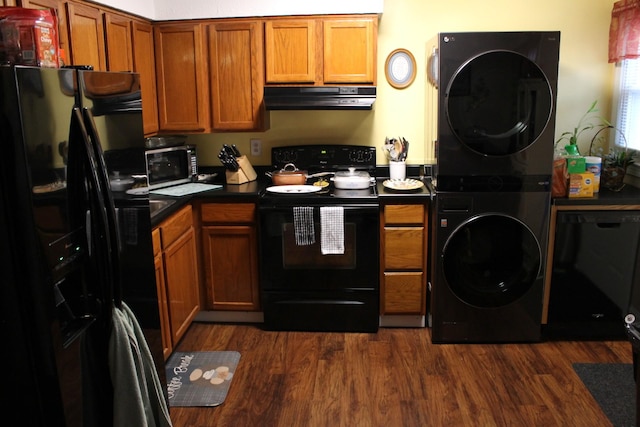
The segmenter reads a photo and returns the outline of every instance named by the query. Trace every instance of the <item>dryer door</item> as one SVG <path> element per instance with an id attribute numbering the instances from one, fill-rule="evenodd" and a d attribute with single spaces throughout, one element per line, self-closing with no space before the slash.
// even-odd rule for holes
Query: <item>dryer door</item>
<path id="1" fill-rule="evenodd" d="M 549 82 L 541 69 L 525 56 L 514 52 L 504 51 L 491 51 L 472 58 L 462 66 L 453 76 L 447 89 L 446 112 L 451 130 L 461 142 L 474 152 L 489 156 L 504 156 L 513 154 L 524 150 L 538 138 L 546 126 L 552 114 L 552 92 Z"/>
<path id="2" fill-rule="evenodd" d="M 505 306 L 519 299 L 533 286 L 540 272 L 542 263 L 542 254 L 539 243 L 530 229 L 522 222 L 512 217 L 501 214 L 486 214 L 471 218 L 459 226 L 448 239 L 441 254 L 445 279 L 452 292 L 462 301 L 472 306 L 490 308 Z"/>

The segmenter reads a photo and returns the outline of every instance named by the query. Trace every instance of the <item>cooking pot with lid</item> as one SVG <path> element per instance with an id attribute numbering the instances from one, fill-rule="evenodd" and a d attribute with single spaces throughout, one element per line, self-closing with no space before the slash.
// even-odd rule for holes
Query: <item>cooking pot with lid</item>
<path id="1" fill-rule="evenodd" d="M 272 178 L 274 185 L 305 185 L 308 178 L 317 178 L 334 174 L 334 171 L 325 171 L 312 174 L 308 174 L 306 170 L 300 170 L 292 163 L 287 163 L 281 170 L 272 172 L 266 172 L 266 175 Z"/>
<path id="2" fill-rule="evenodd" d="M 271 177 L 274 185 L 305 185 L 307 178 L 307 171 L 300 170 L 292 163 L 287 163 L 281 170 L 272 172 L 268 172 L 267 175 Z"/>
<path id="3" fill-rule="evenodd" d="M 354 167 L 350 167 L 347 171 L 338 171 L 332 179 L 334 183 L 335 188 L 340 189 L 350 189 L 354 190 L 359 189 L 367 189 L 371 184 L 371 178 L 369 173 L 365 171 L 356 171 Z"/>

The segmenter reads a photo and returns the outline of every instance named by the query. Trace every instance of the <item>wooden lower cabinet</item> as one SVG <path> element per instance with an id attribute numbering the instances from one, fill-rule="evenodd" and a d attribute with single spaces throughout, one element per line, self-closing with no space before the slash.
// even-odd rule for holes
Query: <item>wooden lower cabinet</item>
<path id="1" fill-rule="evenodd" d="M 169 357 L 173 349 L 172 341 L 169 318 L 169 311 L 165 280 L 165 270 L 162 251 L 162 247 L 160 233 L 160 228 L 153 229 L 152 235 L 154 254 L 154 260 L 155 272 L 158 300 L 160 318 L 163 353 L 165 360 Z"/>
<path id="2" fill-rule="evenodd" d="M 154 236 L 157 231 L 161 242 L 161 253 L 155 257 L 156 273 L 156 282 L 158 287 L 163 335 L 165 358 L 169 354 L 185 333 L 200 309 L 199 290 L 198 261 L 196 243 L 196 235 L 193 225 L 192 208 L 189 204 L 164 221 L 154 231 Z"/>
<path id="3" fill-rule="evenodd" d="M 426 281 L 427 253 L 428 207 L 423 204 L 383 204 L 381 212 L 381 314 L 401 315 L 405 314 L 426 315 L 426 305 L 427 285 Z"/>
<path id="4" fill-rule="evenodd" d="M 164 261 L 166 286 L 170 316 L 171 333 L 173 342 L 177 343 L 182 337 L 190 325 L 199 310 L 199 297 L 197 271 L 197 256 L 194 229 L 190 228 L 176 241 L 164 249 Z"/>
<path id="5" fill-rule="evenodd" d="M 207 299 L 205 308 L 211 310 L 248 311 L 258 311 L 260 307 L 259 298 L 257 233 L 256 228 L 256 203 L 204 203 L 202 207 L 202 243 Z"/>

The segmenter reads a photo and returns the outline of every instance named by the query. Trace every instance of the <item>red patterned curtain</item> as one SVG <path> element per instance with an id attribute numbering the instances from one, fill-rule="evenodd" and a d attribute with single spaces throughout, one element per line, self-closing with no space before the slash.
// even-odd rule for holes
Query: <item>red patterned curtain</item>
<path id="1" fill-rule="evenodd" d="M 640 0 L 623 0 L 614 2 L 610 27 L 608 63 L 618 62 L 624 59 L 631 59 L 640 58 Z"/>

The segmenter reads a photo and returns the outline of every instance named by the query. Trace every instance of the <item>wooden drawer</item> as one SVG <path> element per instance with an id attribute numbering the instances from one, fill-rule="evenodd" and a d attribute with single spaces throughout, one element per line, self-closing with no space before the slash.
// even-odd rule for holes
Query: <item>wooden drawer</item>
<path id="1" fill-rule="evenodd" d="M 425 314 L 426 301 L 424 277 L 422 272 L 386 272 L 384 275 L 384 303 L 383 312 L 387 314 L 399 313 L 406 314 Z"/>
<path id="2" fill-rule="evenodd" d="M 189 228 L 193 226 L 193 217 L 191 205 L 186 205 L 181 209 L 166 220 L 160 225 L 162 241 L 162 247 L 165 249 L 179 237 L 186 232 Z"/>
<path id="3" fill-rule="evenodd" d="M 388 224 L 424 224 L 424 212 L 425 206 L 418 204 L 416 205 L 387 205 L 384 207 L 385 223 Z"/>
<path id="4" fill-rule="evenodd" d="M 384 227 L 384 270 L 405 269 L 411 269 L 424 270 L 426 267 L 425 263 L 424 240 L 424 227 Z"/>
<path id="5" fill-rule="evenodd" d="M 162 250 L 162 245 L 160 229 L 155 227 L 152 231 L 152 239 L 153 251 L 154 257 L 158 255 Z"/>
<path id="6" fill-rule="evenodd" d="M 213 223 L 253 223 L 255 219 L 256 204 L 252 203 L 208 203 L 206 204 L 202 204 L 201 210 L 202 222 Z"/>

